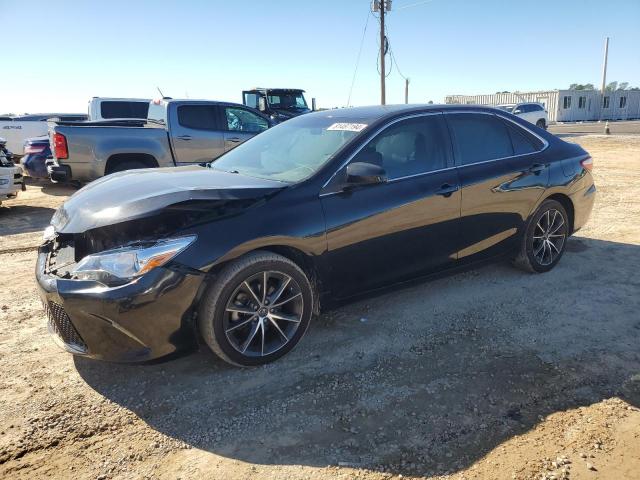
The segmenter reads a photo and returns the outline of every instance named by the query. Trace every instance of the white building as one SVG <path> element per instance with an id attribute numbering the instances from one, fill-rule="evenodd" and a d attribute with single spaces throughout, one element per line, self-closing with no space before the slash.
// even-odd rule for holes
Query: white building
<path id="1" fill-rule="evenodd" d="M 548 112 L 550 122 L 564 122 L 596 120 L 617 120 L 640 119 L 640 91 L 620 90 L 605 93 L 604 98 L 599 90 L 552 90 L 548 91 L 500 93 L 485 95 L 447 95 L 444 103 L 451 104 L 467 104 L 494 105 L 524 102 L 538 102 L 543 104 Z"/>

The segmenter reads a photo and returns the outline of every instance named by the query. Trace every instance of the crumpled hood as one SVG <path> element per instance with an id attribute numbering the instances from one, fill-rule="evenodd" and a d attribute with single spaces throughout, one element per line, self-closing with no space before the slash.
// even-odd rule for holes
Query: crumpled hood
<path id="1" fill-rule="evenodd" d="M 263 197 L 287 186 L 282 182 L 260 179 L 198 166 L 145 169 L 116 173 L 94 181 L 71 196 L 54 214 L 51 223 L 58 233 L 81 233 L 91 229 L 110 225 L 148 216 L 161 209 L 174 204 L 194 200 L 237 200 Z"/>

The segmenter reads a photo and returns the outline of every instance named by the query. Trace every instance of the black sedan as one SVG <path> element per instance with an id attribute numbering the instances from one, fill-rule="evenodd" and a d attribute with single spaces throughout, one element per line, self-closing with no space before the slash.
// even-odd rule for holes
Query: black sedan
<path id="1" fill-rule="evenodd" d="M 452 105 L 367 107 L 319 112 L 294 118 L 242 144 L 207 167 L 196 166 L 123 172 L 103 177 L 80 190 L 56 211 L 39 252 L 36 274 L 52 333 L 65 349 L 76 354 L 113 361 L 145 361 L 190 348 L 201 339 L 226 362 L 246 366 L 264 364 L 285 355 L 300 341 L 314 314 L 336 302 L 393 284 L 504 257 L 527 271 L 541 273 L 552 269 L 562 257 L 568 237 L 585 224 L 593 207 L 596 188 L 591 174 L 592 158 L 580 147 L 566 142 L 506 112 L 484 107 Z"/>

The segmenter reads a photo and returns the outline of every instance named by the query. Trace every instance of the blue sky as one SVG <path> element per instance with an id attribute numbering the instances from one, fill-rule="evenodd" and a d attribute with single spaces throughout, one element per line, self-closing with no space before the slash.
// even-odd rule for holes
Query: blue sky
<path id="1" fill-rule="evenodd" d="M 84 112 L 90 96 L 157 97 L 156 85 L 168 96 L 241 101 L 241 90 L 255 86 L 303 87 L 323 107 L 346 106 L 360 42 L 370 6 L 370 0 L 344 0 L 306 1 L 280 0 L 140 1 L 0 0 L 0 17 L 4 28 L 0 51 L 5 72 L 0 81 L 0 112 Z M 604 36 L 611 36 L 608 78 L 640 86 L 640 0 L 553 0 L 519 1 L 481 0 L 395 0 L 387 19 L 390 43 L 402 73 L 411 78 L 410 102 L 442 102 L 446 94 L 563 88 L 574 82 L 599 84 Z M 378 22 L 370 16 L 351 103 L 357 105 L 379 103 L 379 79 L 376 68 Z M 387 103 L 404 102 L 404 81 L 394 68 L 387 81 Z"/>

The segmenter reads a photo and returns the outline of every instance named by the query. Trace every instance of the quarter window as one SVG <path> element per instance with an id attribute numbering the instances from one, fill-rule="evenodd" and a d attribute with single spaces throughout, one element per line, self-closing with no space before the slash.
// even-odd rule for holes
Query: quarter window
<path id="1" fill-rule="evenodd" d="M 563 107 L 564 109 L 568 109 L 571 108 L 571 96 L 564 96 L 563 99 Z"/>
<path id="2" fill-rule="evenodd" d="M 626 106 L 627 101 L 627 97 L 623 96 L 619 98 L 619 108 L 625 108 Z"/>
<path id="3" fill-rule="evenodd" d="M 453 132 L 454 142 L 457 158 L 457 163 L 463 165 L 513 156 L 513 149 L 510 136 L 504 123 L 494 115 L 465 113 L 466 114 L 451 114 L 447 116 Z"/>
<path id="4" fill-rule="evenodd" d="M 586 96 L 580 96 L 579 99 L 578 108 L 580 109 L 584 109 L 586 105 Z"/>
<path id="5" fill-rule="evenodd" d="M 178 120 L 180 125 L 187 128 L 202 130 L 219 130 L 218 123 L 216 117 L 216 106 L 200 105 L 184 105 L 178 107 Z"/>
<path id="6" fill-rule="evenodd" d="M 269 125 L 265 119 L 255 114 L 244 109 L 227 107 L 225 109 L 225 113 L 227 126 L 227 130 L 232 131 L 237 131 L 251 133 L 258 133 L 267 129 Z"/>
<path id="7" fill-rule="evenodd" d="M 542 148 L 542 143 L 536 138 L 531 135 L 527 132 L 511 123 L 512 122 L 505 121 L 512 143 L 515 156 L 516 155 L 521 155 L 536 152 Z"/>
<path id="8" fill-rule="evenodd" d="M 370 142 L 354 157 L 353 162 L 359 162 L 372 163 L 383 167 L 389 179 L 400 178 L 408 176 L 446 168 L 450 152 L 450 143 L 447 137 L 446 127 L 442 114 L 435 114 L 401 121 L 389 127 Z"/>

